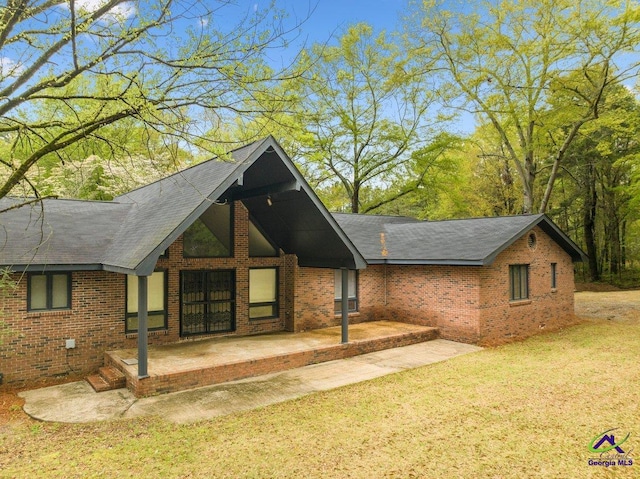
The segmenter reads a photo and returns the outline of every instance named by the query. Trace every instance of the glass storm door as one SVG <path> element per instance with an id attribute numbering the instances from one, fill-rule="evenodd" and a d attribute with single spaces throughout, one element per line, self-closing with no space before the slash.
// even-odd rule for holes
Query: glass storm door
<path id="1" fill-rule="evenodd" d="M 235 331 L 235 272 L 231 270 L 212 270 L 210 271 L 181 271 L 181 312 L 180 335 L 184 336 Z"/>

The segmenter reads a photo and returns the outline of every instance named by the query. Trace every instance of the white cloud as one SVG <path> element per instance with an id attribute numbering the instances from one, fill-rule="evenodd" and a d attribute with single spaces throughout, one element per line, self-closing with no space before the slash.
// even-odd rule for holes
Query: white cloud
<path id="1" fill-rule="evenodd" d="M 137 14 L 134 2 L 125 2 L 118 5 L 111 9 L 107 15 L 104 16 L 113 19 L 120 19 L 129 18 Z M 75 6 L 77 10 L 92 12 L 96 10 L 106 3 L 108 0 L 75 0 Z"/>
<path id="2" fill-rule="evenodd" d="M 11 59 L 7 57 L 0 57 L 0 78 L 4 78 L 19 75 L 23 71 L 23 67 L 18 63 Z"/>

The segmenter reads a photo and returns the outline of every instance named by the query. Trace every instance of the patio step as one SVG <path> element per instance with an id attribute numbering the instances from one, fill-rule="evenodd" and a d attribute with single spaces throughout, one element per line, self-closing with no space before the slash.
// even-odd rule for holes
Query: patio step
<path id="1" fill-rule="evenodd" d="M 110 366 L 107 366 L 99 368 L 98 373 L 88 376 L 87 380 L 96 392 L 101 392 L 116 389 L 125 388 L 125 377 L 123 373 L 115 368 Z"/>

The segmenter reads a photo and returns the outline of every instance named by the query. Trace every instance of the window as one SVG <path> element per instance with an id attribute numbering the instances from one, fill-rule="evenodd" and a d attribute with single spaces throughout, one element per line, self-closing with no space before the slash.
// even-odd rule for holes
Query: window
<path id="1" fill-rule="evenodd" d="M 551 284 L 551 288 L 556 290 L 557 286 L 557 263 L 551 263 L 550 266 Z"/>
<path id="2" fill-rule="evenodd" d="M 156 271 L 147 279 L 147 300 L 148 320 L 147 325 L 149 330 L 167 329 L 166 284 L 166 271 Z M 134 333 L 138 331 L 138 277 L 133 275 L 127 275 L 126 283 L 126 318 L 125 333 Z"/>
<path id="3" fill-rule="evenodd" d="M 254 223 L 250 220 L 249 225 L 249 257 L 274 257 L 278 255 L 278 251 Z"/>
<path id="4" fill-rule="evenodd" d="M 71 273 L 46 273 L 44 274 L 30 274 L 28 277 L 28 311 L 70 309 L 71 305 Z"/>
<path id="5" fill-rule="evenodd" d="M 273 318 L 278 316 L 278 273 L 276 268 L 262 268 L 258 269 L 249 269 L 249 319 Z"/>
<path id="6" fill-rule="evenodd" d="M 348 312 L 354 312 L 358 311 L 357 292 L 357 270 L 348 270 Z M 334 275 L 334 289 L 335 293 L 334 298 L 334 310 L 335 314 L 340 314 L 342 306 L 342 270 L 335 270 Z"/>
<path id="7" fill-rule="evenodd" d="M 510 275 L 510 299 L 511 301 L 528 299 L 528 271 L 529 265 L 510 265 L 509 269 Z"/>
<path id="8" fill-rule="evenodd" d="M 210 207 L 184 232 L 183 239 L 183 256 L 199 258 L 208 257 L 232 257 L 232 208 L 230 204 L 215 204 Z"/>

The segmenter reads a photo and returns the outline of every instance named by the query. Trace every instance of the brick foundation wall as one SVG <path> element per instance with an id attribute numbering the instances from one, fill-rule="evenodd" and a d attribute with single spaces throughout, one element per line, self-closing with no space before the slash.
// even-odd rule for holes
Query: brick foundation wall
<path id="1" fill-rule="evenodd" d="M 27 275 L 12 275 L 19 287 L 2 300 L 2 319 L 11 331 L 0 346 L 0 369 L 6 385 L 20 385 L 44 378 L 89 374 L 104 364 L 104 351 L 117 349 L 136 348 L 137 334 L 125 334 L 125 321 L 126 275 L 102 271 L 72 272 L 71 310 L 27 312 Z M 248 233 L 249 215 L 243 204 L 238 202 L 234 206 L 234 258 L 182 258 L 182 236 L 169 247 L 167 258 L 158 259 L 157 269 L 167 270 L 168 292 L 168 330 L 149 332 L 149 345 L 156 345 L 185 340 L 197 340 L 212 336 L 202 335 L 180 338 L 180 270 L 233 269 L 236 275 L 236 331 L 230 334 L 246 335 L 284 330 L 286 326 L 292 327 L 292 321 L 286 319 L 293 316 L 293 302 L 285 296 L 287 291 L 291 292 L 294 286 L 296 257 L 292 255 L 262 258 L 249 258 Z M 279 314 L 277 318 L 249 320 L 248 314 L 249 294 L 248 275 L 251 267 L 277 267 L 279 274 Z M 64 347 L 66 339 L 75 339 L 77 347 L 68 350 Z"/>
<path id="2" fill-rule="evenodd" d="M 553 330 L 575 323 L 577 319 L 574 314 L 574 268 L 570 257 L 549 236 L 536 226 L 531 232 L 527 233 L 499 255 L 491 266 L 482 268 L 481 280 L 482 284 L 481 303 L 481 336 L 478 341 L 482 344 L 498 344 L 526 337 L 547 330 Z M 509 266 L 513 264 L 529 264 L 529 300 L 509 301 Z M 557 263 L 557 288 L 551 289 L 551 263 Z M 535 246 L 531 249 L 528 244 L 529 233 L 534 233 L 536 238 Z"/>
<path id="3" fill-rule="evenodd" d="M 381 350 L 405 346 L 435 339 L 438 335 L 436 330 L 426 330 L 417 332 L 404 333 L 373 339 L 351 341 L 347 344 L 338 344 L 289 353 L 205 368 L 196 369 L 187 373 L 183 371 L 161 375 L 156 375 L 140 380 L 129 371 L 124 371 L 127 378 L 127 387 L 133 392 L 136 397 L 142 397 L 194 388 L 273 373 L 328 361 L 347 358 Z M 107 361 L 115 361 L 112 357 Z"/>

